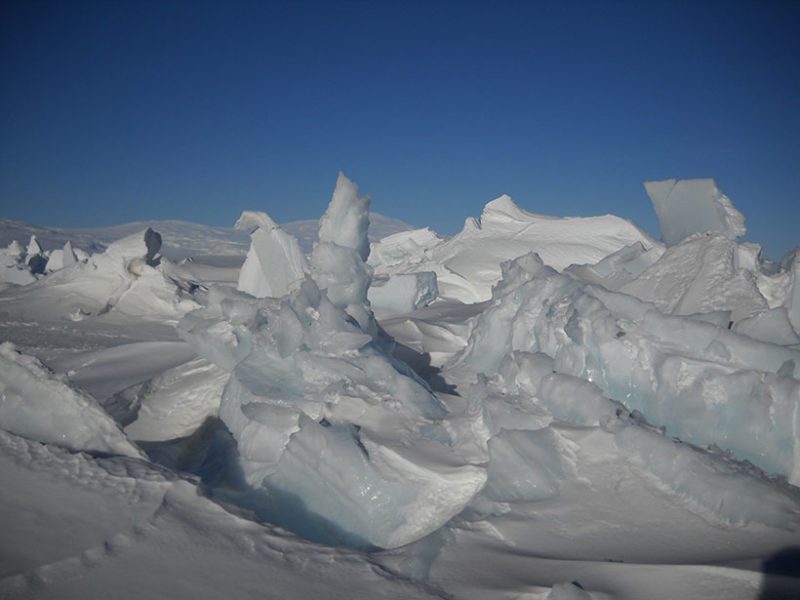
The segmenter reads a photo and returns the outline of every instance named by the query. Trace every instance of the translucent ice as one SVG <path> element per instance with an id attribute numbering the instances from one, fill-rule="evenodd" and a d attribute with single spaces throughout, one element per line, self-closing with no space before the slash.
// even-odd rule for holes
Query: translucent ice
<path id="1" fill-rule="evenodd" d="M 278 226 L 266 213 L 245 210 L 236 224 L 236 229 L 251 230 L 251 244 L 245 261 L 240 272 L 237 289 L 258 297 L 281 297 L 304 278 L 305 260 L 297 240 Z"/>
<path id="2" fill-rule="evenodd" d="M 214 313 L 186 317 L 197 350 L 232 372 L 221 401 L 220 416 L 237 440 L 242 471 L 249 485 L 266 490 L 271 518 L 311 538 L 346 544 L 391 547 L 410 542 L 437 528 L 463 508 L 485 481 L 485 470 L 458 457 L 453 451 L 458 442 L 441 422 L 447 412 L 428 387 L 408 367 L 387 355 L 342 308 L 336 306 L 309 279 L 279 302 L 261 301 L 254 314 L 246 300 L 228 297 L 226 314 L 245 316 L 238 327 L 217 308 L 216 313 L 236 339 L 247 339 L 232 346 L 213 333 Z M 243 355 L 231 361 L 229 352 Z"/>
<path id="3" fill-rule="evenodd" d="M 593 381 L 606 396 L 642 412 L 651 423 L 665 426 L 668 433 L 697 444 L 715 444 L 771 472 L 783 474 L 798 482 L 800 474 L 797 432 L 800 428 L 800 383 L 796 378 L 800 351 L 761 342 L 692 318 L 667 316 L 635 298 L 585 284 L 549 269 L 533 254 L 504 265 L 504 279 L 495 287 L 492 305 L 476 321 L 468 345 L 454 364 L 461 364 L 476 373 L 494 374 L 511 351 L 542 353 L 553 358 L 553 371 Z M 536 386 L 536 394 L 546 399 L 545 377 Z M 564 399 L 577 397 L 576 392 L 554 394 Z M 564 415 L 573 421 L 581 413 Z M 576 405 L 590 407 L 584 401 Z"/>
<path id="4" fill-rule="evenodd" d="M 375 311 L 381 313 L 405 313 L 428 305 L 438 297 L 438 290 L 436 273 L 428 271 L 380 277 L 374 277 L 368 291 L 368 297 L 370 304 Z"/>
<path id="5" fill-rule="evenodd" d="M 366 263 L 369 253 L 368 227 L 369 223 L 369 197 L 359 197 L 357 186 L 340 172 L 330 204 L 319 225 L 319 241 L 314 247 L 311 258 L 311 273 L 314 280 L 336 306 L 343 308 L 366 330 L 375 330 L 367 294 L 372 272 Z"/>
<path id="6" fill-rule="evenodd" d="M 720 191 L 713 178 L 699 179 L 651 181 L 644 183 L 645 188 L 652 201 L 660 223 L 663 241 L 669 246 L 676 244 L 691 234 L 709 231 L 718 232 L 731 239 L 736 239 L 746 232 L 743 215 L 735 209 L 729 198 Z"/>

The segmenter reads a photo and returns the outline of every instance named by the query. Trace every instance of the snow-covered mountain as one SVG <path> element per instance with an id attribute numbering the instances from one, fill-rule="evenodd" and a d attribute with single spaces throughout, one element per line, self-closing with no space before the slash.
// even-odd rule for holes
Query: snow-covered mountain
<path id="1" fill-rule="evenodd" d="M 6 246 L 15 240 L 25 245 L 34 234 L 44 250 L 60 248 L 69 240 L 74 248 L 88 251 L 101 251 L 114 241 L 149 228 L 161 233 L 164 241 L 162 251 L 165 256 L 176 258 L 195 256 L 245 256 L 250 242 L 247 233 L 231 227 L 214 227 L 178 220 L 154 220 L 133 222 L 110 227 L 83 229 L 46 227 L 0 217 L 0 246 Z M 283 228 L 297 238 L 305 252 L 309 253 L 317 236 L 318 224 L 317 220 L 302 220 L 282 224 Z M 391 234 L 412 229 L 410 225 L 396 219 L 371 213 L 370 240 L 378 240 Z"/>
<path id="2" fill-rule="evenodd" d="M 66 245 L 46 257 L 38 245 L 5 249 L 2 268 L 13 275 L 0 290 L 0 598 L 444 598 L 504 600 L 767 599 L 800 597 L 800 263 L 792 253 L 779 265 L 762 260 L 758 245 L 739 242 L 745 220 L 711 180 L 661 181 L 646 184 L 668 242 L 663 244 L 617 216 L 557 218 L 527 213 L 506 196 L 493 200 L 454 237 L 445 241 L 426 228 L 399 232 L 369 246 L 367 202 L 355 184 L 341 174 L 311 253 L 266 214 L 247 210 L 236 224 L 250 234 L 242 267 L 159 258 L 158 236 L 141 228 L 87 256 Z"/>

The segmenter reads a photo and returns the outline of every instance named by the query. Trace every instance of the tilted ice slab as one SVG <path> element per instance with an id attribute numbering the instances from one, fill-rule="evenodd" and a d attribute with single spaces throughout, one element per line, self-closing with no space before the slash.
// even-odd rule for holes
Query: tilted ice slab
<path id="1" fill-rule="evenodd" d="M 679 315 L 686 315 L 722 310 L 731 311 L 731 320 L 735 322 L 767 309 L 768 303 L 759 290 L 755 265 L 749 265 L 741 259 L 742 254 L 748 258 L 748 249 L 719 233 L 706 233 L 694 235 L 667 249 L 659 259 L 635 279 L 621 286 L 619 291 L 653 303 L 663 312 Z"/>
<path id="2" fill-rule="evenodd" d="M 0 428 L 33 440 L 58 445 L 72 450 L 98 452 L 136 457 L 142 457 L 141 453 L 126 437 L 109 415 L 91 398 L 76 391 L 57 378 L 35 358 L 18 353 L 13 345 L 7 342 L 0 345 Z"/>
<path id="3" fill-rule="evenodd" d="M 431 271 L 436 272 L 440 296 L 467 302 L 486 301 L 491 295 L 491 288 L 501 277 L 501 263 L 532 251 L 539 253 L 544 263 L 560 271 L 572 264 L 593 264 L 631 244 L 641 243 L 645 250 L 660 246 L 658 242 L 630 222 L 611 215 L 595 217 L 573 217 L 559 218 L 532 214 L 521 209 L 506 195 L 487 203 L 479 219 L 469 218 L 462 231 L 450 240 L 427 249 L 422 260 L 409 266 L 378 268 L 377 272 L 398 272 Z"/>
<path id="4" fill-rule="evenodd" d="M 467 347 L 455 362 L 475 373 L 495 373 L 505 356 L 513 351 L 540 352 L 552 357 L 555 371 L 595 382 L 606 396 L 624 403 L 629 410 L 639 410 L 653 424 L 665 427 L 668 434 L 696 444 L 714 444 L 770 472 L 787 476 L 792 483 L 800 482 L 800 405 L 800 351 L 760 342 L 697 319 L 665 315 L 650 305 L 629 296 L 584 283 L 549 269 L 536 255 L 528 255 L 504 265 L 504 278 L 495 289 L 492 304 L 477 320 Z"/>
<path id="5" fill-rule="evenodd" d="M 574 264 L 564 270 L 590 283 L 598 284 L 611 290 L 616 290 L 635 279 L 658 260 L 664 253 L 664 248 L 660 246 L 654 246 L 647 250 L 641 242 L 636 242 L 611 254 L 595 264 L 580 265 Z"/>
<path id="6" fill-rule="evenodd" d="M 415 271 L 413 265 L 419 265 L 425 258 L 428 251 L 444 241 L 428 228 L 394 234 L 372 244 L 367 263 L 375 272 L 368 293 L 368 298 L 373 309 L 385 315 L 389 313 L 405 313 L 428 305 L 439 297 L 437 274 L 433 271 Z"/>
<path id="7" fill-rule="evenodd" d="M 419 308 L 427 306 L 438 297 L 438 287 L 436 273 L 429 271 L 373 277 L 367 294 L 370 305 L 375 311 L 383 314 L 392 313 L 407 313 Z"/>
<path id="8" fill-rule="evenodd" d="M 736 239 L 746 232 L 743 215 L 734 207 L 729 198 L 722 193 L 712 178 L 699 179 L 651 181 L 643 183 L 652 202 L 661 226 L 662 240 L 669 246 L 676 244 L 690 235 L 707 231 L 718 232 L 731 239 Z"/>
<path id="9" fill-rule="evenodd" d="M 250 231 L 251 243 L 246 259 L 240 271 L 237 288 L 256 297 L 282 297 L 304 278 L 305 259 L 296 238 L 282 230 L 265 212 L 244 211 L 235 225 L 236 229 Z"/>

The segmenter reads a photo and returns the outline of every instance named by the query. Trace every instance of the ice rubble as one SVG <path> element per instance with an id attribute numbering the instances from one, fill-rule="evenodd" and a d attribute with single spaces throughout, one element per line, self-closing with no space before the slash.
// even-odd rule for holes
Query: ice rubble
<path id="1" fill-rule="evenodd" d="M 771 550 L 795 539 L 800 523 L 800 380 L 798 260 L 768 266 L 756 246 L 737 243 L 722 231 L 696 232 L 666 248 L 620 218 L 556 219 L 525 213 L 506 197 L 494 201 L 453 240 L 442 241 L 428 230 L 401 233 L 368 249 L 368 199 L 341 173 L 309 263 L 300 258 L 295 243 L 263 213 L 245 212 L 238 226 L 252 230 L 251 247 L 237 287 L 210 285 L 196 296 L 203 306 L 184 300 L 172 280 L 181 270 L 157 265 L 157 239 L 144 233 L 23 289 L 39 290 L 24 297 L 15 289 L 0 294 L 0 309 L 35 318 L 59 299 L 82 293 L 81 317 L 92 310 L 86 296 L 135 318 L 180 318 L 179 331 L 196 352 L 157 341 L 177 358 L 132 392 L 140 406 L 123 433 L 91 398 L 70 389 L 35 360 L 0 345 L 0 426 L 27 437 L 96 453 L 140 456 L 129 438 L 182 457 L 180 465 L 194 465 L 215 498 L 231 502 L 307 538 L 329 544 L 396 550 L 369 554 L 363 565 L 405 582 L 426 581 L 445 594 L 492 578 L 463 569 L 500 551 L 505 562 L 515 552 L 524 565 L 516 590 L 533 590 L 530 566 L 540 569 L 536 597 L 597 597 L 570 583 L 574 559 L 598 589 L 641 566 L 609 563 L 609 559 L 663 564 L 684 560 L 699 527 L 711 536 L 705 564 L 750 556 L 753 542 Z M 141 567 L 150 548 L 164 552 L 174 538 L 207 542 L 206 529 L 228 541 L 213 557 L 273 556 L 273 550 L 243 552 L 263 530 L 203 498 L 189 479 L 173 484 L 159 480 L 154 487 L 171 489 L 139 539 L 146 549 L 133 554 Z M 136 489 L 157 478 L 145 465 L 77 455 L 89 474 L 103 461 L 130 474 Z M 92 580 L 98 589 L 107 583 L 116 549 L 128 546 L 115 536 Z M 299 563 L 322 548 L 270 535 L 265 547 L 303 547 Z M 352 556 L 331 549 L 320 561 L 362 567 Z M 78 567 L 61 565 L 48 581 L 64 583 Z M 23 577 L 0 581 L 0 590 L 28 590 Z M 31 442 L 2 433 L 0 450 Z M 747 553 L 726 554 L 731 535 Z M 60 416 L 57 423 L 32 416 L 51 412 Z M 511 593 L 504 588 L 491 590 L 496 598 Z M 23 300 L 38 310 L 19 308 Z"/>
<path id="2" fill-rule="evenodd" d="M 731 311 L 731 320 L 738 321 L 767 309 L 769 304 L 760 291 L 755 271 L 741 265 L 739 244 L 718 233 L 701 233 L 688 237 L 676 245 L 669 247 L 659 259 L 635 279 L 619 287 L 619 291 L 653 303 L 663 312 L 678 315 L 688 315 L 719 310 Z"/>
<path id="3" fill-rule="evenodd" d="M 592 286 L 546 267 L 534 253 L 504 265 L 504 277 L 494 291 L 492 304 L 477 320 L 467 347 L 454 361 L 475 373 L 494 373 L 508 354 L 516 352 L 542 353 L 553 359 L 553 371 L 592 381 L 606 396 L 622 401 L 629 410 L 638 410 L 651 422 L 665 427 L 668 434 L 696 444 L 714 444 L 773 473 L 785 474 L 793 484 L 800 481 L 800 384 L 796 365 L 800 364 L 800 351 L 757 341 L 700 320 L 667 315 L 633 297 Z"/>
<path id="4" fill-rule="evenodd" d="M 66 241 L 63 247 L 44 252 L 35 235 L 32 235 L 25 250 L 18 242 L 14 241 L 6 248 L 0 250 L 0 283 L 6 283 L 16 285 L 27 285 L 36 281 L 43 276 L 62 269 L 71 267 L 89 257 L 82 251 L 73 249 L 70 242 Z"/>
<path id="5" fill-rule="evenodd" d="M 135 317 L 177 318 L 199 306 L 196 302 L 182 294 L 178 286 L 165 275 L 159 264 L 160 235 L 148 229 L 111 244 L 103 253 L 95 254 L 80 262 L 72 262 L 71 266 L 63 264 L 64 257 L 62 253 L 62 268 L 28 285 L 10 290 L 0 300 L 0 311 L 19 319 L 46 321 L 65 319 L 79 320 L 88 317 L 102 315 L 110 311 Z"/>
<path id="6" fill-rule="evenodd" d="M 263 299 L 212 288 L 206 308 L 183 318 L 182 333 L 204 357 L 230 373 L 218 413 L 237 441 L 240 467 L 249 486 L 264 489 L 260 509 L 272 519 L 315 539 L 365 546 L 397 547 L 433 531 L 468 505 L 472 515 L 500 514 L 510 502 L 535 502 L 558 495 L 561 481 L 570 470 L 564 438 L 552 426 L 559 422 L 604 429 L 626 451 L 651 461 L 650 448 L 664 446 L 651 468 L 669 487 L 731 522 L 761 521 L 776 526 L 791 512 L 792 502 L 777 491 L 773 509 L 756 510 L 752 495 L 737 490 L 750 487 L 768 495 L 746 470 L 732 469 L 726 484 L 710 495 L 665 466 L 676 459 L 693 472 L 729 470 L 726 456 L 663 443 L 664 434 L 646 425 L 645 419 L 663 426 L 666 433 L 700 445 L 716 445 L 796 483 L 800 474 L 796 436 L 800 389 L 793 370 L 800 353 L 729 332 L 726 312 L 720 327 L 697 318 L 668 317 L 652 305 L 585 280 L 622 288 L 656 276 L 668 279 L 678 248 L 664 249 L 634 230 L 627 240 L 614 220 L 593 242 L 601 262 L 560 274 L 531 252 L 503 265 L 489 304 L 478 306 L 472 325 L 459 331 L 470 339 L 444 366 L 447 373 L 467 386 L 466 405 L 438 396 L 407 366 L 390 356 L 376 338 L 368 291 L 372 280 L 366 235 L 368 199 L 359 197 L 356 185 L 340 175 L 311 258 L 311 275 L 284 297 Z M 736 296 L 723 284 L 736 277 L 736 245 L 725 238 L 702 236 L 698 269 L 686 269 L 687 288 L 709 277 L 701 271 L 706 262 L 720 268 L 721 292 L 711 298 L 710 306 L 744 307 L 748 316 L 767 308 L 755 285 Z M 394 236 L 373 263 L 390 269 L 413 257 L 415 277 L 442 245 L 428 236 L 413 232 Z M 515 235 L 540 221 L 504 199 L 490 203 L 477 230 L 502 222 Z M 430 351 L 433 328 L 418 329 L 423 320 L 409 315 L 421 337 L 420 351 Z M 572 234 L 588 226 L 581 220 L 548 220 Z M 415 302 L 395 292 L 395 311 L 413 311 Z M 551 231 L 550 236 L 560 254 L 570 245 Z M 725 493 L 749 499 L 718 507 Z M 561 265 L 572 264 L 564 256 L 587 258 L 589 250 L 563 254 Z M 682 309 L 698 312 L 709 307 L 685 302 Z M 703 292 L 682 295 L 702 300 Z M 628 264 L 621 277 L 614 269 Z M 471 278 L 482 269 L 472 264 Z M 645 417 L 629 418 L 630 410 Z"/>
<path id="7" fill-rule="evenodd" d="M 676 244 L 693 233 L 718 232 L 733 241 L 746 233 L 743 215 L 735 209 L 730 199 L 721 192 L 713 178 L 699 179 L 649 181 L 644 183 L 645 188 L 652 201 L 660 223 L 663 242 L 669 246 Z"/>
<path id="8" fill-rule="evenodd" d="M 458 433 L 442 421 L 448 412 L 426 384 L 405 365 L 395 360 L 373 339 L 375 324 L 366 295 L 371 273 L 364 260 L 367 256 L 367 200 L 358 196 L 356 186 L 340 174 L 329 209 L 321 221 L 319 241 L 311 256 L 311 275 L 284 298 L 259 301 L 219 290 L 210 296 L 207 309 L 187 315 L 181 325 L 183 334 L 202 355 L 230 373 L 221 401 L 219 415 L 237 441 L 241 468 L 248 485 L 263 489 L 262 508 L 276 520 L 319 540 L 364 546 L 397 547 L 435 530 L 460 511 L 486 480 L 485 468 L 459 455 Z"/>

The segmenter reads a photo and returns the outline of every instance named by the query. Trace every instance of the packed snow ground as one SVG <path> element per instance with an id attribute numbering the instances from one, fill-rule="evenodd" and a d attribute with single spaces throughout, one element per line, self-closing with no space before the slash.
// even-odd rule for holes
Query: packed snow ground
<path id="1" fill-rule="evenodd" d="M 745 221 L 711 179 L 646 183 L 667 245 L 618 217 L 557 218 L 527 213 L 503 195 L 448 241 L 425 229 L 397 233 L 369 244 L 369 201 L 341 174 L 311 249 L 263 213 L 246 210 L 236 227 L 251 239 L 242 268 L 210 260 L 175 261 L 161 255 L 170 233 L 145 227 L 91 254 L 61 239 L 57 249 L 43 249 L 37 240 L 20 240 L 0 253 L 5 283 L 0 286 L 0 598 L 168 597 L 564 599 L 800 598 L 800 263 L 793 252 L 778 264 L 763 259 L 757 245 L 738 243 Z"/>

